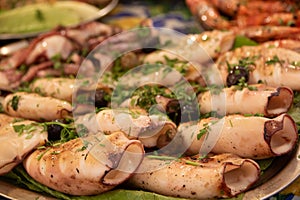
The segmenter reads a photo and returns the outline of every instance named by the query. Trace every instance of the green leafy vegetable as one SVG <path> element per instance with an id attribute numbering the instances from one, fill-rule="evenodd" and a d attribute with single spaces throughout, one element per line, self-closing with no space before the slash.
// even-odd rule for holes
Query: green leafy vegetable
<path id="1" fill-rule="evenodd" d="M 256 160 L 256 161 L 259 165 L 261 170 L 263 171 L 268 169 L 272 163 L 274 159 L 275 158 L 268 158 L 270 159 Z"/>
<path id="2" fill-rule="evenodd" d="M 225 199 L 228 200 L 242 200 L 244 196 L 244 193 L 239 194 L 238 196 L 231 198 Z"/>
<path id="3" fill-rule="evenodd" d="M 83 199 L 94 200 L 187 200 L 183 198 L 181 198 L 169 197 L 161 195 L 155 193 L 137 190 L 132 190 L 119 189 L 115 190 L 104 193 L 103 194 L 90 197 L 76 197 L 72 199 L 80 199 L 85 200 Z"/>
<path id="4" fill-rule="evenodd" d="M 23 165 L 18 165 L 20 166 L 15 167 L 12 171 L 5 175 L 3 176 L 14 180 L 21 186 L 26 187 L 34 191 L 41 192 L 43 192 L 59 199 L 61 199 L 70 200 L 71 198 L 69 196 L 57 191 L 51 189 L 39 183 L 29 176 L 25 170 L 22 166 Z"/>
<path id="5" fill-rule="evenodd" d="M 240 35 L 237 36 L 236 37 L 233 45 L 233 49 L 238 48 L 244 46 L 256 46 L 259 44 L 254 41 L 244 36 Z"/>
<path id="6" fill-rule="evenodd" d="M 91 200 L 133 200 L 133 199 L 140 200 L 187 200 L 182 198 L 169 197 L 150 192 L 136 190 L 118 189 L 106 192 L 102 194 L 93 196 L 78 196 L 76 197 L 67 195 L 49 188 L 39 183 L 29 176 L 23 166 L 19 165 L 19 166 L 15 167 L 12 171 L 2 177 L 9 180 L 14 184 L 18 183 L 17 184 L 21 186 L 37 192 L 42 192 L 46 194 L 50 195 L 56 198 L 66 200 L 86 200 L 84 199 Z"/>
<path id="7" fill-rule="evenodd" d="M 288 111 L 288 113 L 294 120 L 296 124 L 298 129 L 298 133 L 300 134 L 300 92 L 296 92 L 298 91 L 294 92 L 294 97 L 293 104 L 292 108 Z"/>

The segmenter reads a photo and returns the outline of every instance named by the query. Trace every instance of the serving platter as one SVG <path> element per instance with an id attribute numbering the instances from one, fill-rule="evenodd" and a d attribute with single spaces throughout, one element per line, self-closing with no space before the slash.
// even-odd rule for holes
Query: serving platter
<path id="1" fill-rule="evenodd" d="M 28 5 L 21 7 L 5 12 L 0 13 L 0 23 L 2 21 L 9 24 L 7 30 L 0 31 L 0 40 L 19 39 L 28 38 L 36 36 L 40 34 L 48 31 L 60 25 L 71 27 L 77 26 L 81 24 L 96 20 L 108 14 L 118 4 L 118 0 L 109 0 L 105 4 L 97 6 L 78 1 L 57 1 L 51 4 L 49 3 L 40 3 Z M 9 28 L 10 26 L 17 27 L 17 30 L 11 31 L 10 33 Z M 64 21 L 59 18 L 70 18 Z M 31 22 L 32 21 L 36 21 L 34 27 Z M 58 15 L 53 21 L 53 19 L 56 14 Z M 62 12 L 62 10 L 66 10 L 69 12 Z M 19 16 L 17 20 L 14 17 Z"/>

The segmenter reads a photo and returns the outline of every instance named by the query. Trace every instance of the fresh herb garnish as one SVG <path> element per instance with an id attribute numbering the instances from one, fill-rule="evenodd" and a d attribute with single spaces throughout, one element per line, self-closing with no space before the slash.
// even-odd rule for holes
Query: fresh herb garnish
<path id="1" fill-rule="evenodd" d="M 146 157 L 151 159 L 166 160 L 178 160 L 178 158 L 176 157 L 169 156 L 155 155 L 149 155 Z"/>
<path id="2" fill-rule="evenodd" d="M 218 119 L 212 119 L 211 121 L 203 124 L 203 128 L 199 130 L 199 133 L 197 135 L 197 140 L 200 140 L 202 136 L 206 135 L 207 133 L 208 135 L 210 130 L 211 132 L 211 126 L 215 124 L 220 120 Z"/>
<path id="3" fill-rule="evenodd" d="M 257 55 L 258 56 L 252 56 L 246 57 L 239 59 L 238 63 L 231 64 L 227 62 L 226 62 L 228 69 L 228 73 L 231 69 L 232 70 L 233 67 L 238 66 L 246 68 L 248 70 L 250 70 L 250 66 L 254 66 L 255 65 L 255 61 L 261 57 Z"/>
<path id="4" fill-rule="evenodd" d="M 247 117 L 255 116 L 258 117 L 262 117 L 265 115 L 263 113 L 259 113 L 251 114 L 245 113 L 244 116 Z"/>
<path id="5" fill-rule="evenodd" d="M 265 62 L 265 64 L 270 65 L 278 63 L 279 63 L 281 66 L 283 61 L 279 59 L 280 58 L 276 55 L 274 56 L 272 56 L 274 57 L 270 59 Z"/>
<path id="6" fill-rule="evenodd" d="M 51 61 L 53 62 L 53 68 L 56 69 L 63 69 L 63 66 L 61 62 L 62 57 L 61 54 L 57 54 L 51 57 Z"/>
<path id="7" fill-rule="evenodd" d="M 199 133 L 197 135 L 197 140 L 200 140 L 202 137 L 203 136 L 209 132 L 210 128 L 210 124 L 208 123 L 206 123 L 202 126 L 205 126 L 201 129 L 200 129 Z"/>
<path id="8" fill-rule="evenodd" d="M 19 101 L 21 97 L 17 95 L 13 96 L 13 97 L 11 101 L 11 106 L 15 112 L 16 110 L 17 112 L 18 108 Z"/>
<path id="9" fill-rule="evenodd" d="M 61 131 L 60 132 L 60 140 L 57 142 L 63 143 L 68 141 L 74 139 L 78 138 L 79 136 L 75 127 L 73 123 L 67 124 L 59 122 L 53 121 L 51 122 L 44 122 L 39 124 L 43 125 L 45 130 L 47 130 L 47 126 L 52 125 L 57 125 L 62 127 Z M 82 130 L 83 132 L 83 129 L 79 129 Z M 81 134 L 83 134 L 82 132 Z"/>
<path id="10" fill-rule="evenodd" d="M 188 160 L 184 160 L 185 164 L 191 165 L 194 166 L 199 166 L 200 164 L 196 162 Z"/>

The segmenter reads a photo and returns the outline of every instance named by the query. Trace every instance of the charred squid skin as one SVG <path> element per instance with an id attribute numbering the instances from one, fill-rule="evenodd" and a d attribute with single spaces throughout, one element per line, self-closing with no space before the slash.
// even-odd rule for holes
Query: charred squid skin
<path id="1" fill-rule="evenodd" d="M 276 92 L 272 93 L 271 94 L 268 98 L 267 104 L 265 110 L 266 115 L 270 117 L 274 117 L 284 113 L 288 111 L 291 108 L 294 97 L 294 95 L 293 90 L 292 90 L 288 87 L 281 86 L 276 89 Z M 285 108 L 286 109 L 282 111 L 277 113 L 273 113 L 268 110 L 272 108 L 270 107 L 274 107 L 270 104 L 274 101 L 273 100 L 277 102 L 274 103 L 278 102 L 280 105 L 283 104 Z M 277 97 L 279 97 L 282 91 L 285 92 L 289 93 L 289 95 L 282 99 L 284 100 L 279 102 L 277 101 L 276 101 Z"/>
<path id="2" fill-rule="evenodd" d="M 281 120 L 270 119 L 270 120 L 265 122 L 264 127 L 264 138 L 266 142 L 270 147 L 270 149 L 274 155 L 279 156 L 288 153 L 294 149 L 295 148 L 289 148 L 285 151 L 280 152 L 276 152 L 276 147 L 273 140 L 276 140 L 277 138 L 274 139 L 276 133 L 280 133 L 281 130 L 284 130 L 285 127 L 283 127 L 288 125 L 286 124 L 285 123 L 285 119 L 293 123 L 289 124 L 290 128 L 294 130 L 294 132 L 297 133 L 297 129 L 296 124 L 293 119 L 290 115 L 284 114 L 286 115 L 283 115 Z M 294 139 L 294 143 L 292 144 L 290 144 L 294 147 L 295 147 L 298 140 L 298 134 L 294 134 L 294 138 L 282 136 L 281 139 L 282 140 L 288 142 L 286 143 L 290 143 L 292 139 L 293 141 Z"/>
<path id="3" fill-rule="evenodd" d="M 224 175 L 223 178 L 222 182 L 220 186 L 220 191 L 224 191 L 225 196 L 227 196 L 231 198 L 243 192 L 248 190 L 252 186 L 257 182 L 255 181 L 254 181 L 248 185 L 244 188 L 236 191 L 229 187 L 227 183 L 226 184 L 226 179 Z M 246 163 L 251 163 L 256 167 L 257 171 L 257 177 L 261 176 L 260 175 L 260 171 L 261 171 L 259 166 L 252 160 L 248 159 L 247 159 L 243 162 Z M 225 164 L 224 170 L 229 166 L 238 166 L 237 164 L 230 162 L 229 162 Z M 258 178 L 257 179 L 258 181 Z"/>
<path id="4" fill-rule="evenodd" d="M 271 140 L 271 138 L 274 134 L 280 130 L 282 130 L 283 126 L 283 123 L 279 121 L 271 120 L 266 122 L 265 121 L 264 130 L 264 138 L 267 143 L 270 144 Z"/>

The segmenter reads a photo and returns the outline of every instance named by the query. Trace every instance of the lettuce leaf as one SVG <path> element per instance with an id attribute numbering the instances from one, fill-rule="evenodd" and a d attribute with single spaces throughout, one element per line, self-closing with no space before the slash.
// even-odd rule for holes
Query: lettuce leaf
<path id="1" fill-rule="evenodd" d="M 186 200 L 182 198 L 169 197 L 150 192 L 136 190 L 116 189 L 102 194 L 101 195 L 91 196 L 83 196 L 72 198 L 73 199 L 80 199 L 85 200 L 83 199 L 92 200 L 121 200 L 119 199 L 126 200 Z"/>
<path id="2" fill-rule="evenodd" d="M 51 189 L 46 186 L 39 183 L 32 178 L 28 174 L 21 164 L 20 165 L 16 167 L 11 171 L 2 177 L 6 178 L 5 179 L 9 180 L 15 184 L 17 183 L 20 186 L 24 187 L 33 191 L 42 193 L 47 194 L 56 198 L 66 200 L 95 200 L 121 200 L 119 199 L 126 200 L 187 200 L 183 198 L 178 198 L 165 196 L 150 192 L 138 190 L 116 189 L 111 191 L 105 192 L 105 193 L 93 196 L 71 196 Z"/>
<path id="3" fill-rule="evenodd" d="M 241 35 L 237 35 L 234 42 L 233 46 L 233 50 L 234 49 L 244 46 L 254 46 L 258 45 L 258 43 L 246 37 Z"/>
<path id="4" fill-rule="evenodd" d="M 294 120 L 297 125 L 299 135 L 300 133 L 300 92 L 294 92 L 294 98 L 292 107 L 289 111 L 288 113 Z"/>
<path id="5" fill-rule="evenodd" d="M 25 169 L 24 169 L 22 165 L 18 165 L 18 166 L 13 169 L 13 170 L 3 176 L 3 177 L 8 179 L 15 180 L 18 185 L 37 192 L 45 193 L 52 196 L 57 198 L 60 199 L 70 200 L 71 199 L 69 196 L 62 193 L 49 188 L 39 183 L 29 176 Z"/>

